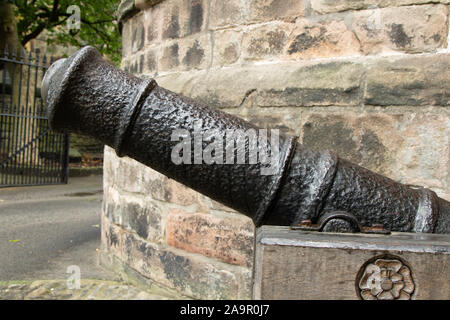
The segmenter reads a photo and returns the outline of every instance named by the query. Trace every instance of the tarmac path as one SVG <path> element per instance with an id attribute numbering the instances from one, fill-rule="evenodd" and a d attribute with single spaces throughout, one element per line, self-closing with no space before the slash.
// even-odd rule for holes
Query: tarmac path
<path id="1" fill-rule="evenodd" d="M 35 279 L 63 279 L 68 277 L 67 268 L 73 265 L 80 267 L 82 278 L 101 279 L 113 279 L 114 276 L 98 266 L 97 258 L 100 247 L 100 218 L 102 195 L 102 176 L 91 176 L 79 178 L 71 178 L 68 185 L 7 188 L 0 189 L 0 281 Z"/>

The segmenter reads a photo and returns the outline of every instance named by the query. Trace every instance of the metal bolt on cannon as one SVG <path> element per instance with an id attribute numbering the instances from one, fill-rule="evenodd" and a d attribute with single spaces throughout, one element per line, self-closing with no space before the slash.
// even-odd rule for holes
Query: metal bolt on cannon
<path id="1" fill-rule="evenodd" d="M 213 130 L 217 132 L 260 130 L 255 126 L 239 118 L 214 109 L 158 86 L 155 80 L 144 80 L 120 70 L 102 59 L 101 55 L 93 47 L 85 47 L 69 58 L 56 61 L 46 73 L 42 88 L 42 96 L 47 106 L 51 128 L 56 131 L 78 133 L 93 137 L 114 148 L 119 156 L 128 156 L 185 185 L 252 218 L 256 226 L 267 225 L 277 225 L 315 231 L 383 233 L 392 231 L 434 233 L 450 233 L 450 203 L 438 197 L 433 191 L 423 188 L 412 188 L 370 171 L 339 157 L 331 151 L 310 151 L 297 142 L 295 136 L 279 135 L 277 150 L 270 144 L 257 147 L 268 154 L 278 153 L 274 174 L 266 175 L 260 173 L 269 164 L 261 162 L 241 164 L 214 163 L 206 164 L 174 163 L 171 159 L 172 150 L 177 142 L 171 140 L 172 131 L 182 129 L 192 134 L 197 121 L 201 121 L 200 134 Z M 251 144 L 245 143 L 240 150 L 248 157 L 251 152 Z"/>

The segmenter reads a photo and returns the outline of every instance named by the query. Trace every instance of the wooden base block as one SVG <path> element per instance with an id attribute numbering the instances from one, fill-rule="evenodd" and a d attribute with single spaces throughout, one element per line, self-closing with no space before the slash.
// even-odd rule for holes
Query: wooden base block
<path id="1" fill-rule="evenodd" d="M 293 230 L 287 227 L 263 226 L 257 230 L 255 261 L 255 274 L 253 295 L 254 299 L 318 299 L 322 300 L 335 299 L 450 299 L 450 236 L 430 234 L 394 233 L 390 235 L 322 233 Z"/>

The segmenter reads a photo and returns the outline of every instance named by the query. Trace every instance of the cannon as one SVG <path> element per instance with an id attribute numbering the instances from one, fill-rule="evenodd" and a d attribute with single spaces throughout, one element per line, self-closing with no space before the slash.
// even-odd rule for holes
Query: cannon
<path id="1" fill-rule="evenodd" d="M 52 130 L 63 132 L 73 132 L 93 137 L 113 148 L 119 156 L 128 156 L 185 185 L 251 218 L 256 226 L 267 225 L 278 225 L 312 231 L 380 233 L 399 232 L 449 233 L 450 219 L 450 203 L 428 189 L 404 185 L 338 157 L 333 151 L 311 151 L 298 143 L 296 137 L 278 133 L 274 130 L 265 131 L 244 120 L 160 87 L 154 79 L 142 79 L 118 69 L 103 59 L 96 49 L 88 46 L 67 58 L 56 61 L 48 70 L 43 80 L 42 93 Z M 209 158 L 202 158 L 206 149 L 211 150 Z M 242 155 L 245 162 L 235 160 Z M 194 153 L 188 149 L 194 145 Z M 262 156 L 254 157 L 255 151 Z M 252 138 L 256 132 L 257 140 Z"/>

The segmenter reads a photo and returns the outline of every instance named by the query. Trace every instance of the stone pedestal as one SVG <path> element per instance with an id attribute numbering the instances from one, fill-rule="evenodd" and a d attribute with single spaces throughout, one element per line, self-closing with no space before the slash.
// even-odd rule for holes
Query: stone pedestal
<path id="1" fill-rule="evenodd" d="M 450 299 L 450 236 L 446 235 L 395 233 L 388 235 L 358 234 L 344 234 L 309 232 L 304 232 L 283 227 L 264 226 L 258 230 L 256 239 L 255 278 L 253 294 L 255 299 L 433 299 Z"/>

